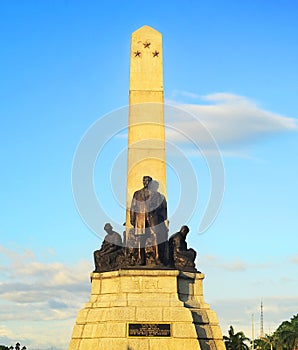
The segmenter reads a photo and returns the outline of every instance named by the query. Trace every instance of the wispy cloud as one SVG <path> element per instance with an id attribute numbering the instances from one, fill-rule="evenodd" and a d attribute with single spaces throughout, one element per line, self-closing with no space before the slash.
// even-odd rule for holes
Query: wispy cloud
<path id="1" fill-rule="evenodd" d="M 294 264 L 298 264 L 298 253 L 295 254 L 295 255 L 290 258 L 290 261 Z"/>
<path id="2" fill-rule="evenodd" d="M 242 144 L 249 144 L 265 137 L 279 133 L 293 131 L 297 131 L 297 121 L 293 118 L 281 115 L 267 110 L 261 107 L 254 101 L 246 97 L 228 93 L 217 93 L 201 96 L 191 93 L 182 92 L 180 95 L 198 99 L 198 103 L 188 103 L 171 100 L 167 101 L 168 106 L 174 106 L 180 111 L 174 112 L 171 107 L 165 107 L 166 124 L 171 127 L 167 133 L 167 138 L 182 142 L 187 140 L 186 135 L 197 143 L 202 147 L 207 147 L 210 143 L 210 134 L 221 147 L 232 148 L 237 145 Z"/>
<path id="3" fill-rule="evenodd" d="M 230 271 L 242 271 L 246 270 L 249 266 L 249 264 L 239 259 L 229 260 L 231 261 L 224 260 L 220 257 L 208 255 L 205 255 L 201 257 L 201 263 L 205 265 L 206 266 L 210 266 L 210 267 L 222 269 Z"/>
<path id="4" fill-rule="evenodd" d="M 271 261 L 259 263 L 248 262 L 243 260 L 239 258 L 237 258 L 229 260 L 223 258 L 219 256 L 209 255 L 203 255 L 201 258 L 201 263 L 208 267 L 210 267 L 218 269 L 222 269 L 228 271 L 244 271 L 250 269 L 273 269 L 274 265 Z"/>
<path id="5" fill-rule="evenodd" d="M 0 340 L 11 339 L 12 343 L 16 338 L 29 339 L 34 343 L 27 344 L 34 348 L 38 344 L 45 348 L 53 345 L 53 341 L 47 336 L 48 329 L 53 328 L 53 324 L 59 324 L 65 335 L 70 332 L 76 315 L 78 311 L 84 304 L 88 300 L 90 291 L 89 274 L 92 268 L 90 262 L 82 261 L 78 262 L 75 266 L 68 266 L 58 262 L 45 263 L 38 261 L 33 253 L 29 251 L 23 251 L 19 253 L 0 246 L 0 250 L 2 257 L 1 269 L 3 273 L 0 288 L 1 318 L 6 324 L 1 326 Z M 54 342 L 66 348 L 67 337 L 62 337 L 63 332 L 61 330 L 61 339 Z M 38 333 L 36 330 L 37 325 L 43 325 Z M 35 334 L 29 334 L 34 324 Z M 29 327 L 25 332 L 24 324 Z"/>

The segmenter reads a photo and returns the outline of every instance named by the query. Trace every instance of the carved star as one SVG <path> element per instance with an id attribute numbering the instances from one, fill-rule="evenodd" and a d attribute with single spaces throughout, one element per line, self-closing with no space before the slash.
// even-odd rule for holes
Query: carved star
<path id="1" fill-rule="evenodd" d="M 143 42 L 144 48 L 150 48 L 151 43 L 147 41 L 144 43 Z"/>
<path id="2" fill-rule="evenodd" d="M 140 57 L 141 56 L 141 52 L 139 51 L 135 51 L 137 52 L 134 52 L 135 57 Z"/>
<path id="3" fill-rule="evenodd" d="M 152 51 L 153 57 L 158 57 L 159 56 L 159 52 L 155 50 L 153 53 Z"/>

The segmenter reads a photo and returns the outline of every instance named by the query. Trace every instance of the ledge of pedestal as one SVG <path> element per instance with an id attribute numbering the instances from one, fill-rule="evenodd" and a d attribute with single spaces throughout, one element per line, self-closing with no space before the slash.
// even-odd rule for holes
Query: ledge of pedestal
<path id="1" fill-rule="evenodd" d="M 91 272 L 90 276 L 92 281 L 94 279 L 98 279 L 113 278 L 123 276 L 154 276 L 158 277 L 169 276 L 178 276 L 185 279 L 204 279 L 205 275 L 203 273 L 199 272 L 182 271 L 174 269 L 165 269 L 167 268 L 159 269 L 143 268 L 139 267 L 141 268 L 121 269 L 113 271 L 99 272 Z"/>
<path id="2" fill-rule="evenodd" d="M 154 350 L 161 349 L 180 350 L 184 349 L 201 350 L 224 350 L 221 332 L 215 312 L 209 309 L 209 305 L 204 302 L 203 289 L 204 274 L 197 272 L 185 272 L 173 269 L 124 269 L 115 271 L 91 273 L 92 288 L 90 301 L 86 303 L 85 308 L 79 311 L 68 350 L 87 350 L 102 349 L 125 350 L 129 349 L 140 350 Z M 165 338 L 153 337 L 131 337 L 128 333 L 129 324 L 138 325 L 154 325 L 167 324 L 170 329 L 170 336 Z"/>

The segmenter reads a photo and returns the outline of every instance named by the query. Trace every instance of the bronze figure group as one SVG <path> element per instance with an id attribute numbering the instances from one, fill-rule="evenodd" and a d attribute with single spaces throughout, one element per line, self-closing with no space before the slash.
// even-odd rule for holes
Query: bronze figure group
<path id="1" fill-rule="evenodd" d="M 102 244 L 101 249 L 94 252 L 95 271 L 99 272 L 132 267 L 161 268 L 173 268 L 188 271 L 196 271 L 194 262 L 196 257 L 195 250 L 187 248 L 186 237 L 190 229 L 185 225 L 181 227 L 180 231 L 174 234 L 168 239 L 168 230 L 167 203 L 165 198 L 158 190 L 158 182 L 153 180 L 150 176 L 143 176 L 143 188 L 134 193 L 130 210 L 130 223 L 133 227 L 126 230 L 123 235 L 123 243 L 121 236 L 117 232 L 113 231 L 113 227 L 108 223 L 103 227 L 107 233 Z"/>

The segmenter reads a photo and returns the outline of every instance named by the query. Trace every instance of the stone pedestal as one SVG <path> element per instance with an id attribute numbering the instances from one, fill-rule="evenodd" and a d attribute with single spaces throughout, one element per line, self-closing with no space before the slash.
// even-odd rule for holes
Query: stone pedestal
<path id="1" fill-rule="evenodd" d="M 161 270 L 132 269 L 91 274 L 92 286 L 90 301 L 86 303 L 85 308 L 79 311 L 68 350 L 71 350 L 195 350 L 225 350 L 221 332 L 216 315 L 204 301 L 202 283 L 205 276 L 201 273 L 182 272 L 177 270 Z"/>

